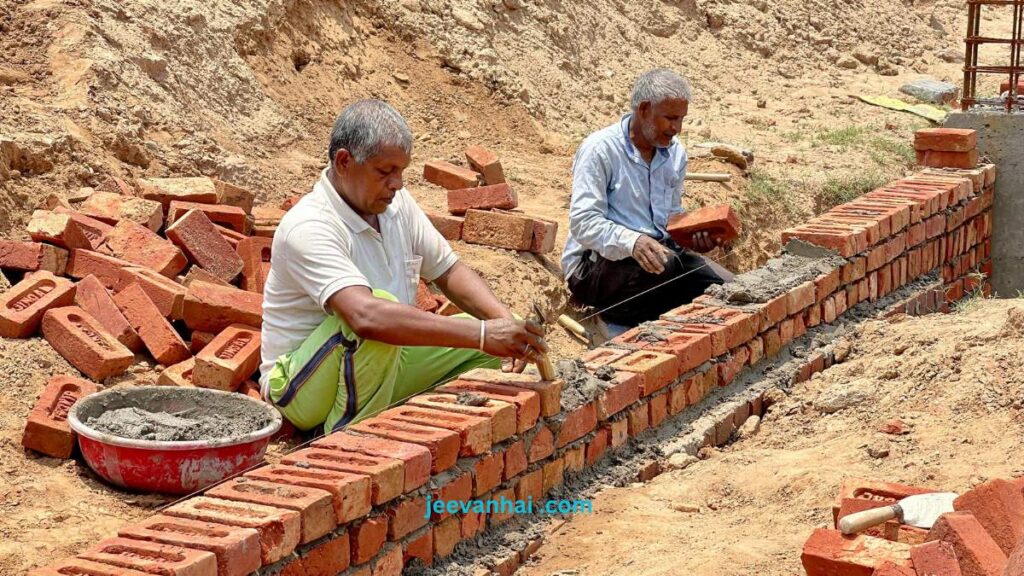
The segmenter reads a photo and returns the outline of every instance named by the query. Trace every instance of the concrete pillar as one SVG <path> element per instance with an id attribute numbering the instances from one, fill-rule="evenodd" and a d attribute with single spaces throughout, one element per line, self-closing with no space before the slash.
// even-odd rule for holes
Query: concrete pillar
<path id="1" fill-rule="evenodd" d="M 1008 114 L 1004 112 L 984 111 L 952 112 L 945 123 L 945 127 L 975 129 L 978 133 L 978 153 L 996 164 L 996 178 L 992 244 L 993 276 L 991 281 L 996 297 L 1016 297 L 1019 291 L 1024 291 L 1024 114 Z"/>

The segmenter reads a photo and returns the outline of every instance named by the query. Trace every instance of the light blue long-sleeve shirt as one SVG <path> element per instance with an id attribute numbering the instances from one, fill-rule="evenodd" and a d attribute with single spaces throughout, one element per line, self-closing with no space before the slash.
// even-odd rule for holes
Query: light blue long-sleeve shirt
<path id="1" fill-rule="evenodd" d="M 684 147 L 676 140 L 669 148 L 658 148 L 650 164 L 646 163 L 629 138 L 631 115 L 627 114 L 618 122 L 588 136 L 581 145 L 574 158 L 572 170 L 572 186 L 569 221 L 569 235 L 562 258 L 562 268 L 566 278 L 574 274 L 588 248 L 610 261 L 620 260 L 631 256 L 634 244 L 641 235 L 648 235 L 660 241 L 668 238 L 667 225 L 670 216 L 684 211 L 681 202 L 687 159 Z"/>

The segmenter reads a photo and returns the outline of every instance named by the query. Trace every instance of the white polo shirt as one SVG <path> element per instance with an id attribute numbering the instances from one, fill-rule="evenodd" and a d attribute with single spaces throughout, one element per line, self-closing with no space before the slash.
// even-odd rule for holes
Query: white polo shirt
<path id="1" fill-rule="evenodd" d="M 357 214 L 338 194 L 329 180 L 326 168 L 311 192 L 305 196 L 283 217 L 274 236 L 270 272 L 265 285 L 263 306 L 261 383 L 265 398 L 269 373 L 280 356 L 296 349 L 329 314 L 328 301 L 339 290 L 352 286 L 364 286 L 388 291 L 402 303 L 414 305 L 419 277 L 431 282 L 442 275 L 458 261 L 447 240 L 436 230 L 405 188 L 398 191 L 391 205 L 379 217 L 380 234 Z"/>

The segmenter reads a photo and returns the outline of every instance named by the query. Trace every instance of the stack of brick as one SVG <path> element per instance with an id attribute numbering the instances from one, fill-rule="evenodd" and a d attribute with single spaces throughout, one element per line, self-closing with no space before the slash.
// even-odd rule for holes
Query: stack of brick
<path id="1" fill-rule="evenodd" d="M 976 130 L 947 128 L 930 128 L 918 130 L 915 134 L 914 144 L 916 152 L 917 164 L 925 167 L 942 168 L 972 169 L 978 165 L 979 157 L 977 149 L 977 137 Z"/>
<path id="2" fill-rule="evenodd" d="M 442 161 L 430 161 L 424 165 L 424 179 L 446 189 L 449 215 L 428 211 L 427 215 L 436 228 L 448 241 L 462 240 L 468 243 L 520 251 L 547 253 L 553 250 L 557 233 L 557 223 L 543 218 L 528 216 L 514 210 L 518 207 L 518 197 L 505 179 L 503 168 L 496 154 L 481 146 L 471 146 L 464 154 L 472 170 Z"/>
<path id="3" fill-rule="evenodd" d="M 255 373 L 258 364 L 263 286 L 269 271 L 271 237 L 254 236 L 252 194 L 241 188 L 209 178 L 169 178 L 141 179 L 133 184 L 111 177 L 73 209 L 69 203 L 53 203 L 54 210 L 36 210 L 27 226 L 31 242 L 0 240 L 0 267 L 16 284 L 0 296 L 0 337 L 27 338 L 39 333 L 80 372 L 95 382 L 125 372 L 135 361 L 137 353 L 146 353 L 166 367 L 160 383 L 237 390 Z M 66 383 L 48 385 L 25 430 L 24 445 L 51 455 L 67 458 L 71 435 L 64 422 L 71 401 L 97 387 L 80 380 L 72 395 Z M 64 441 L 38 440 L 43 429 L 60 431 Z"/>
<path id="4" fill-rule="evenodd" d="M 822 528 L 814 531 L 804 545 L 801 559 L 807 576 L 864 575 L 886 576 L 890 574 L 959 576 L 1010 576 L 1024 573 L 1024 479 L 998 479 L 985 482 L 957 498 L 953 506 L 955 511 L 942 515 L 930 529 L 923 529 L 891 520 L 855 535 L 845 536 L 838 530 Z M 908 496 L 937 492 L 933 489 L 848 478 L 843 484 L 833 508 L 834 525 L 849 514 L 894 504 Z"/>
<path id="5" fill-rule="evenodd" d="M 786 236 L 841 249 L 843 256 L 824 260 L 816 278 L 783 288 L 766 302 L 738 305 L 707 296 L 669 312 L 652 325 L 626 333 L 581 358 L 587 370 L 606 381 L 592 396 L 562 393 L 563 382 L 491 370 L 475 370 L 405 403 L 314 442 L 312 446 L 287 455 L 280 463 L 258 469 L 120 532 L 122 538 L 174 547 L 181 559 L 188 550 L 212 551 L 220 565 L 260 566 L 259 573 L 397 574 L 414 559 L 427 564 L 451 554 L 456 544 L 510 519 L 510 511 L 497 506 L 483 510 L 427 510 L 426 496 L 442 501 L 541 499 L 569 477 L 626 447 L 631 439 L 702 403 L 716 388 L 733 383 L 742 371 L 764 359 L 779 357 L 789 343 L 820 323 L 834 323 L 860 302 L 874 302 L 913 280 L 965 258 L 979 266 L 987 262 L 990 240 L 992 167 L 963 171 L 926 171 L 833 212 L 808 227 L 787 231 Z M 722 445 L 749 416 L 763 413 L 763 400 L 759 397 L 739 404 L 704 432 L 704 445 Z M 905 544 L 883 541 L 860 555 L 893 562 L 896 573 L 910 563 L 908 550 L 885 551 Z M 136 567 L 129 555 L 115 558 L 89 553 L 57 563 L 51 570 L 85 561 Z M 831 358 L 816 350 L 798 377 L 823 369 Z M 492 569 L 505 575 L 514 572 L 522 556 L 513 556 Z M 466 392 L 485 400 L 471 405 L 459 401 Z M 202 534 L 222 533 L 216 547 Z M 185 300 L 185 319 L 195 321 Z M 871 574 L 872 566 L 850 574 Z"/>

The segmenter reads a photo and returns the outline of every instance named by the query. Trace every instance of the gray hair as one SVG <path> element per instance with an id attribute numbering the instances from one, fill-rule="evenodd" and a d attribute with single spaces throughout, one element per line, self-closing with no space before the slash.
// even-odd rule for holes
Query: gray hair
<path id="1" fill-rule="evenodd" d="M 680 99 L 692 102 L 692 90 L 687 79 L 668 69 L 654 69 L 640 75 L 634 82 L 631 99 L 631 108 L 634 113 L 644 101 L 653 105 L 668 99 Z"/>
<path id="2" fill-rule="evenodd" d="M 369 99 L 355 102 L 347 106 L 336 119 L 331 134 L 329 146 L 329 161 L 332 165 L 337 151 L 341 149 L 347 149 L 356 162 L 361 164 L 387 146 L 398 146 L 410 155 L 412 148 L 412 134 L 404 118 L 390 105 L 380 100 Z"/>

